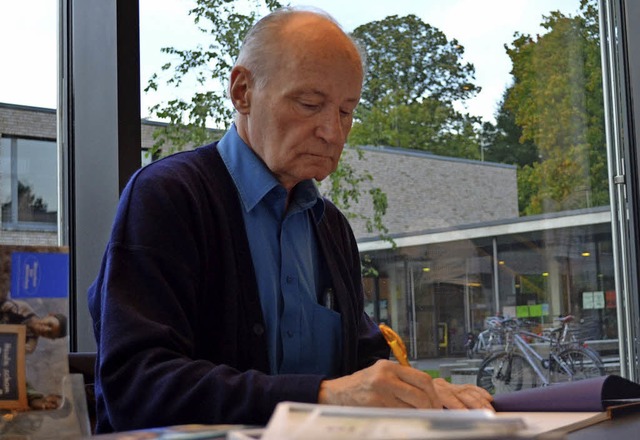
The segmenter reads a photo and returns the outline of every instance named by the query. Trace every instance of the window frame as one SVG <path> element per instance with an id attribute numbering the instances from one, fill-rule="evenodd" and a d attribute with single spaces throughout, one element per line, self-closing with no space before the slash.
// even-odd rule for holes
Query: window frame
<path id="1" fill-rule="evenodd" d="M 638 90 L 630 86 L 640 80 L 640 33 L 631 23 L 632 18 L 640 14 L 640 4 L 629 0 L 600 0 L 600 24 L 605 113 L 605 125 L 608 149 L 609 173 L 615 279 L 618 305 L 618 329 L 621 375 L 633 381 L 638 381 L 640 377 L 640 366 L 636 361 L 640 348 L 640 313 L 638 267 L 640 248 L 638 241 L 640 236 L 640 162 L 638 151 L 640 135 L 636 127 L 640 128 L 640 96 Z"/>
<path id="2" fill-rule="evenodd" d="M 58 143 L 61 167 L 60 172 L 63 206 L 59 222 L 60 243 L 69 246 L 70 332 L 70 351 L 95 351 L 93 325 L 88 312 L 87 290 L 98 273 L 120 194 L 131 176 L 140 166 L 141 152 L 139 1 L 119 0 L 60 0 L 59 33 Z"/>

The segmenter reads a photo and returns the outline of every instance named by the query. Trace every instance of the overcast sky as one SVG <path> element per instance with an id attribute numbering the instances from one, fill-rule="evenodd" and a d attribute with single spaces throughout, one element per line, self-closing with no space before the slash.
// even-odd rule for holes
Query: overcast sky
<path id="1" fill-rule="evenodd" d="M 394 15 L 416 14 L 425 22 L 443 31 L 449 39 L 455 38 L 465 47 L 465 61 L 473 63 L 476 70 L 476 84 L 482 87 L 482 92 L 467 104 L 466 111 L 489 120 L 493 118 L 497 103 L 510 80 L 510 61 L 504 50 L 504 45 L 512 42 L 514 32 L 535 34 L 544 32 L 539 26 L 543 16 L 555 9 L 574 16 L 578 11 L 579 0 L 335 0 L 298 1 L 294 0 L 290 3 L 317 6 L 330 13 L 349 31 L 362 24 Z M 57 0 L 0 0 L 0 57 L 2 64 L 0 71 L 0 102 L 51 108 L 56 108 Z M 170 46 L 187 49 L 205 41 L 187 13 L 194 0 L 140 0 L 141 20 L 141 82 L 143 89 L 150 76 L 169 59 L 159 51 L 161 47 Z M 148 107 L 158 101 L 171 97 L 170 92 L 187 99 L 194 91 L 186 85 L 178 93 L 165 88 L 163 95 L 142 95 L 142 115 L 146 117 Z"/>

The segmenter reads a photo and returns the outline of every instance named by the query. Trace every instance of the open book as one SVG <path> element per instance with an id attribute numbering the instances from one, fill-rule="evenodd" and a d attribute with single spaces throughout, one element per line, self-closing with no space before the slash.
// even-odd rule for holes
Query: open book
<path id="1" fill-rule="evenodd" d="M 571 432 L 614 417 L 618 414 L 634 411 L 640 411 L 640 385 L 616 375 L 610 375 L 548 386 L 495 395 L 494 405 L 498 416 L 508 418 L 521 417 L 528 426 L 523 433 L 529 435 L 554 432 Z"/>
<path id="2" fill-rule="evenodd" d="M 503 394 L 495 395 L 493 405 L 496 411 L 522 411 L 533 412 L 537 411 L 552 412 L 556 411 L 569 412 L 599 412 L 625 404 L 640 404 L 640 385 L 616 375 L 608 375 L 583 380 L 561 383 L 545 387 L 534 388 Z"/>

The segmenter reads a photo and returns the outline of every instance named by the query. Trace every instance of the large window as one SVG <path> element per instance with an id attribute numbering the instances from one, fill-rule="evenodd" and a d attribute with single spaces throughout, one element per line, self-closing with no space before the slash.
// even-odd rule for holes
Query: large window
<path id="1" fill-rule="evenodd" d="M 55 140 L 42 140 L 12 137 L 1 137 L 0 142 L 0 186 L 1 220 L 3 229 L 44 231 L 56 231 L 58 205 L 57 182 L 57 152 Z"/>
<path id="2" fill-rule="evenodd" d="M 374 215 L 368 199 L 355 204 L 352 222 L 363 259 L 368 312 L 378 321 L 392 325 L 407 341 L 413 362 L 464 356 L 465 334 L 483 332 L 487 317 L 512 316 L 538 325 L 540 331 L 553 326 L 558 316 L 575 315 L 573 326 L 616 368 L 621 328 L 619 305 L 625 296 L 635 295 L 616 280 L 615 203 L 610 201 L 610 175 L 607 109 L 625 110 L 620 96 L 607 95 L 608 74 L 601 61 L 603 43 L 616 38 L 618 1 L 545 1 L 504 4 L 499 14 L 486 2 L 453 1 L 440 4 L 397 2 L 369 9 L 354 1 L 355 14 L 348 4 L 320 0 L 312 3 L 334 15 L 347 31 L 360 38 L 376 83 L 366 83 L 349 144 L 362 149 L 362 159 L 348 151 L 343 158 L 358 172 L 369 172 L 372 177 L 362 193 L 376 186 L 388 196 L 388 210 L 383 220 L 394 243 L 379 239 L 365 225 Z M 162 11 L 154 2 L 141 0 L 142 84 L 153 77 L 155 86 L 142 96 L 142 113 L 151 117 L 189 118 L 176 110 L 184 107 L 200 118 L 203 95 L 219 86 L 204 70 L 177 79 L 171 74 L 199 59 L 179 59 L 191 49 L 208 46 L 212 33 L 200 33 L 188 18 L 189 2 L 173 5 L 172 22 L 184 29 L 179 40 L 162 31 Z M 177 88 L 162 82 L 163 77 L 181 85 Z M 176 70 L 163 71 L 161 66 L 171 63 Z M 216 128 L 223 128 L 226 119 L 219 117 Z M 477 25 L 488 18 L 492 26 Z M 198 25 L 206 29 L 204 16 Z M 162 53 L 161 47 L 174 47 Z"/>
<path id="3" fill-rule="evenodd" d="M 618 42 L 624 0 L 591 0 L 583 10 L 580 1 L 501 2 L 500 14 L 489 2 L 379 2 L 371 9 L 366 2 L 317 1 L 310 2 L 334 15 L 350 33 L 365 25 L 361 36 L 378 36 L 378 42 L 398 42 L 403 24 L 384 21 L 391 17 L 416 17 L 414 24 L 438 41 L 441 31 L 448 41 L 447 54 L 456 56 L 464 73 L 468 63 L 475 71 L 450 87 L 417 96 L 410 88 L 414 101 L 399 102 L 392 86 L 405 84 L 406 72 L 422 72 L 431 67 L 401 68 L 396 65 L 380 90 L 367 90 L 349 143 L 370 148 L 355 166 L 372 173 L 372 184 L 388 194 L 388 211 L 383 219 L 396 246 L 365 230 L 366 219 L 373 216 L 365 196 L 357 208 L 363 216 L 353 220 L 366 272 L 367 309 L 376 320 L 390 323 L 408 342 L 413 362 L 463 357 L 464 333 L 482 331 L 487 316 L 510 313 L 549 325 L 555 315 L 576 313 L 593 341 L 634 341 L 634 332 L 620 334 L 620 328 L 636 324 L 620 313 L 621 300 L 637 294 L 634 284 L 621 282 L 615 259 L 625 218 L 616 214 L 610 200 L 606 129 L 607 107 L 622 121 L 630 120 L 623 94 L 606 93 L 613 80 L 601 70 L 601 31 L 612 52 L 623 46 Z M 138 148 L 129 111 L 142 107 L 142 116 L 162 122 L 161 114 L 148 111 L 154 104 L 192 98 L 219 86 L 187 76 L 177 89 L 160 82 L 173 76 L 160 70 L 163 65 L 179 65 L 176 54 L 200 46 L 208 49 L 212 33 L 201 33 L 189 13 L 195 1 L 163 2 L 140 0 L 140 17 L 134 2 L 112 2 L 60 0 L 60 38 L 55 38 L 55 11 L 46 10 L 34 28 L 49 30 L 37 43 L 7 55 L 22 78 L 37 71 L 39 80 L 30 80 L 22 99 L 7 94 L 19 81 L 7 81 L 0 102 L 54 108 L 54 98 L 42 103 L 25 94 L 56 77 L 55 63 L 34 67 L 30 61 L 44 62 L 36 48 L 59 40 L 59 150 L 51 134 L 11 131 L 0 125 L 0 228 L 2 244 L 70 244 L 72 306 L 79 351 L 94 349 L 84 293 L 96 275 L 121 187 L 153 142 L 139 146 L 134 159 L 125 158 L 123 147 Z M 374 54 L 388 54 L 403 46 L 420 51 L 424 46 L 393 44 L 385 48 L 371 46 L 370 67 L 387 67 Z M 16 43 L 31 40 L 20 14 L 5 39 Z M 621 192 L 629 196 L 629 178 L 623 171 L 614 173 Z M 6 3 L 27 5 L 21 13 L 36 21 L 34 1 Z M 157 72 L 157 91 L 138 93 Z M 436 76 L 443 66 L 436 65 L 432 84 L 450 84 L 450 79 Z M 629 273 L 636 271 L 631 258 L 617 261 Z M 632 130 L 612 125 L 627 142 Z M 622 64 L 603 61 L 623 78 Z M 132 50 L 140 22 L 140 54 Z M 125 70 L 139 68 L 142 73 L 138 90 L 134 74 Z M 633 168 L 635 157 L 632 153 L 620 161 Z M 629 39 L 628 50 L 638 52 L 637 40 Z M 176 47 L 173 53 L 161 52 L 162 47 Z M 222 128 L 224 118 L 208 128 Z M 47 55 L 57 50 L 47 45 Z M 611 57 L 625 59 L 626 52 Z M 624 302 L 637 307 L 638 300 Z"/>

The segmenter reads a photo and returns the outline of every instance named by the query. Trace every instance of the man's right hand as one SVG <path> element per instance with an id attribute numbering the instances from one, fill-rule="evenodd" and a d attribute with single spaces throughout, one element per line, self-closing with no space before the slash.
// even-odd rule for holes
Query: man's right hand
<path id="1" fill-rule="evenodd" d="M 443 404 L 440 399 L 431 376 L 419 370 L 401 365 L 395 362 L 384 360 L 379 360 L 372 366 L 349 375 L 330 380 L 326 380 L 321 383 L 318 403 L 348 406 L 429 408 L 443 409 Z"/>
<path id="2" fill-rule="evenodd" d="M 442 379 L 434 379 L 428 374 L 419 370 L 386 360 L 380 360 L 370 367 L 337 379 L 323 381 L 320 386 L 319 397 L 319 403 L 338 405 L 382 407 L 403 407 L 429 409 L 440 409 L 444 407 L 451 409 L 493 409 L 491 402 L 494 398 L 485 390 L 473 385 L 457 385 L 451 384 Z"/>

